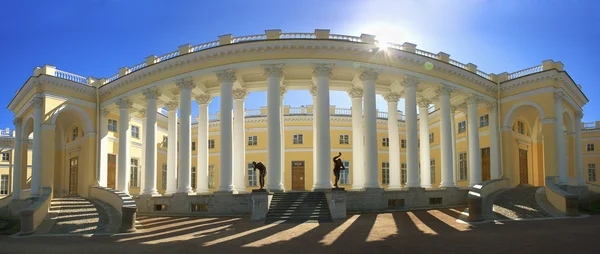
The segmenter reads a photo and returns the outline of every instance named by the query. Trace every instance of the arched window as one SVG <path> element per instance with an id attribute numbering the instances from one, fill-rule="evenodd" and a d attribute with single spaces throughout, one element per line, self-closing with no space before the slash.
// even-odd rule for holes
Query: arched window
<path id="1" fill-rule="evenodd" d="M 79 134 L 78 127 L 75 127 L 72 131 L 72 141 L 76 140 L 77 139 Z"/>

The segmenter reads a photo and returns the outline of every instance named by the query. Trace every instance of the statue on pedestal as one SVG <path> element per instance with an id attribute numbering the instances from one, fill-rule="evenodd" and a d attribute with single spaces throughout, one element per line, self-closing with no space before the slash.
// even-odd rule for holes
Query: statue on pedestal
<path id="1" fill-rule="evenodd" d="M 340 172 L 341 170 L 345 170 L 345 168 L 341 159 L 340 158 L 342 154 L 339 151 L 339 155 L 334 157 L 333 159 L 334 165 L 333 171 L 335 176 L 335 185 L 334 183 L 335 188 L 340 188 L 338 187 L 338 183 L 340 176 Z"/>
<path id="2" fill-rule="evenodd" d="M 252 163 L 254 171 L 259 170 L 259 179 L 260 189 L 262 190 L 264 187 L 264 181 L 266 174 L 266 169 L 265 165 L 261 162 L 256 163 L 258 162 L 253 161 Z"/>

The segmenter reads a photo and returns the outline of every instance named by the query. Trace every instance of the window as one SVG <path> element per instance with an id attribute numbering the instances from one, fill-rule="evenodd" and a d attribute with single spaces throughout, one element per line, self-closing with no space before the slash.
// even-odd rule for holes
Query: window
<path id="1" fill-rule="evenodd" d="M 162 145 L 164 147 L 168 147 L 168 138 L 167 136 L 163 136 Z"/>
<path id="2" fill-rule="evenodd" d="M 0 195 L 8 195 L 9 189 L 9 185 L 8 187 L 9 181 L 9 175 L 5 175 L 0 175 Z"/>
<path id="3" fill-rule="evenodd" d="M 73 141 L 77 139 L 78 137 L 79 132 L 78 131 L 78 127 L 75 127 L 72 131 L 72 139 Z"/>
<path id="4" fill-rule="evenodd" d="M 489 124 L 489 116 L 487 113 L 486 115 L 480 116 L 480 128 L 483 127 L 488 126 Z"/>
<path id="5" fill-rule="evenodd" d="M 196 149 L 196 142 L 192 142 L 191 147 L 192 151 L 195 151 Z"/>
<path id="6" fill-rule="evenodd" d="M 253 165 L 252 163 L 248 163 L 247 170 L 247 186 L 251 187 L 254 186 L 258 186 L 258 171 L 254 171 L 253 169 Z"/>
<path id="7" fill-rule="evenodd" d="M 131 128 L 131 137 L 138 139 L 139 139 L 139 127 L 134 125 L 132 125 Z"/>
<path id="8" fill-rule="evenodd" d="M 389 147 L 389 138 L 387 137 L 383 138 L 382 139 L 382 146 L 385 147 Z"/>
<path id="9" fill-rule="evenodd" d="M 340 177 L 339 184 L 341 184 L 345 185 L 349 184 L 349 180 L 350 162 L 348 161 L 343 161 L 343 164 L 346 169 L 340 171 Z"/>
<path id="10" fill-rule="evenodd" d="M 250 146 L 256 146 L 258 142 L 257 136 L 248 136 L 248 141 L 247 145 Z"/>
<path id="11" fill-rule="evenodd" d="M 210 139 L 209 141 L 208 139 L 208 148 L 210 149 L 214 149 L 215 147 L 215 141 L 214 139 Z"/>
<path id="12" fill-rule="evenodd" d="M 525 134 L 524 126 L 523 122 L 519 121 L 517 123 L 517 127 L 518 133 L 523 134 Z"/>
<path id="13" fill-rule="evenodd" d="M 401 141 L 401 148 L 406 148 L 406 141 L 407 140 L 403 139 Z"/>
<path id="14" fill-rule="evenodd" d="M 108 119 L 108 130 L 113 132 L 117 132 L 117 120 L 112 119 Z"/>
<path id="15" fill-rule="evenodd" d="M 8 152 L 2 152 L 2 161 L 9 161 L 10 157 L 10 153 Z"/>
<path id="16" fill-rule="evenodd" d="M 139 160 L 137 159 L 132 158 L 131 160 L 131 164 L 130 169 L 131 169 L 130 176 L 130 187 L 139 187 L 139 171 L 138 173 L 139 165 Z"/>
<path id="17" fill-rule="evenodd" d="M 432 184 L 435 183 L 435 159 L 431 159 L 433 160 L 430 160 L 430 179 L 432 180 L 430 180 Z"/>
<path id="18" fill-rule="evenodd" d="M 214 165 L 209 165 L 208 180 L 208 188 L 215 188 L 214 180 Z"/>
<path id="19" fill-rule="evenodd" d="M 462 152 L 464 153 L 459 153 L 459 180 L 466 180 L 467 178 L 467 156 L 466 152 Z"/>
<path id="20" fill-rule="evenodd" d="M 345 134 L 341 134 L 340 136 L 339 134 L 339 144 L 349 144 L 349 135 Z"/>
<path id="21" fill-rule="evenodd" d="M 162 176 L 162 189 L 167 189 L 167 165 L 168 164 L 164 163 L 162 165 L 162 172 L 161 170 Z"/>
<path id="22" fill-rule="evenodd" d="M 192 167 L 191 174 L 191 188 L 195 190 L 196 188 L 196 167 Z"/>
<path id="23" fill-rule="evenodd" d="M 389 184 L 389 162 L 382 162 L 382 184 Z"/>
<path id="24" fill-rule="evenodd" d="M 466 121 L 462 121 L 458 123 L 458 133 L 462 133 L 466 132 Z"/>
<path id="25" fill-rule="evenodd" d="M 592 152 L 595 151 L 595 147 L 593 143 L 589 143 L 588 145 L 587 143 L 587 150 L 588 152 Z"/>
<path id="26" fill-rule="evenodd" d="M 429 136 L 429 143 L 433 143 L 434 141 L 434 133 L 430 133 Z"/>
<path id="27" fill-rule="evenodd" d="M 592 182 L 596 181 L 596 175 L 595 168 L 595 164 L 588 164 L 588 181 Z"/>
<path id="28" fill-rule="evenodd" d="M 402 184 L 406 184 L 407 182 L 407 169 L 406 169 L 407 167 L 406 163 L 401 163 L 401 178 Z"/>
<path id="29" fill-rule="evenodd" d="M 293 134 L 293 144 L 303 144 L 303 134 Z"/>

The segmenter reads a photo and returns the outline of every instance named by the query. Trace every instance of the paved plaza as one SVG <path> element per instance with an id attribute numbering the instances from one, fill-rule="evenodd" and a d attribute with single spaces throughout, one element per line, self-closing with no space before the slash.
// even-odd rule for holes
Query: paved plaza
<path id="1" fill-rule="evenodd" d="M 183 253 L 192 252 L 213 253 L 235 252 L 264 253 L 282 252 L 287 253 L 374 253 L 385 252 L 422 253 L 451 253 L 458 250 L 462 253 L 490 253 L 565 253 L 577 251 L 581 253 L 598 253 L 600 249 L 596 241 L 600 227 L 600 216 L 590 216 L 585 218 L 520 221 L 505 221 L 485 223 L 472 226 L 456 222 L 462 208 L 421 211 L 384 213 L 378 214 L 349 214 L 347 220 L 328 223 L 306 223 L 302 224 L 282 223 L 267 224 L 251 221 L 247 218 L 227 217 L 218 218 L 186 217 L 139 217 L 142 228 L 137 233 L 108 236 L 66 236 L 0 237 L 1 253 Z"/>

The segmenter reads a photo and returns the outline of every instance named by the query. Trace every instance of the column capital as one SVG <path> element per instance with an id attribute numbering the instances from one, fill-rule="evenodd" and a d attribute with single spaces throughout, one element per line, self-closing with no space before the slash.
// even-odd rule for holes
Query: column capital
<path id="1" fill-rule="evenodd" d="M 192 77 L 188 76 L 186 77 L 175 80 L 175 83 L 177 87 L 181 90 L 186 89 L 190 90 L 196 87 L 192 79 Z"/>
<path id="2" fill-rule="evenodd" d="M 450 110 L 449 108 L 451 114 L 454 115 L 455 115 L 457 108 L 456 106 L 450 106 Z"/>
<path id="3" fill-rule="evenodd" d="M 364 92 L 362 88 L 354 87 L 348 91 L 349 98 L 350 96 L 353 99 L 357 98 L 362 99 L 364 94 Z"/>
<path id="4" fill-rule="evenodd" d="M 475 104 L 475 105 L 479 103 L 481 101 L 481 97 L 477 95 L 473 94 L 471 94 L 467 97 L 466 101 L 467 105 L 471 104 Z"/>
<path id="5" fill-rule="evenodd" d="M 161 94 L 156 87 L 151 87 L 142 91 L 142 93 L 145 97 L 147 100 L 152 99 L 157 99 Z"/>
<path id="6" fill-rule="evenodd" d="M 281 85 L 280 88 L 280 96 L 283 97 L 287 91 L 286 87 L 284 86 L 286 85 Z"/>
<path id="7" fill-rule="evenodd" d="M 583 113 L 582 111 L 575 111 L 574 114 L 576 118 L 581 119 L 582 119 L 584 114 Z"/>
<path id="8" fill-rule="evenodd" d="M 118 99 L 115 103 L 119 108 L 120 109 L 128 109 L 132 108 L 133 103 L 130 99 L 126 98 L 120 98 L 122 99 Z"/>
<path id="9" fill-rule="evenodd" d="M 410 75 L 406 75 L 405 79 L 401 82 L 401 86 L 402 86 L 405 88 L 410 88 L 408 87 L 415 88 L 416 88 L 420 82 L 420 79 L 416 77 Z"/>
<path id="10" fill-rule="evenodd" d="M 385 95 L 384 94 L 384 99 L 389 103 L 398 103 L 398 102 L 400 98 L 400 94 L 394 92 L 390 92 Z"/>
<path id="11" fill-rule="evenodd" d="M 284 64 L 262 64 L 261 66 L 263 67 L 265 76 L 270 77 L 281 78 L 283 75 L 283 68 Z"/>
<path id="12" fill-rule="evenodd" d="M 211 102 L 212 98 L 210 95 L 205 93 L 206 94 L 201 94 L 196 96 L 196 100 L 198 104 L 209 104 Z"/>
<path id="13" fill-rule="evenodd" d="M 436 91 L 436 95 L 439 96 L 446 95 L 450 95 L 451 93 L 454 89 L 450 86 L 442 83 L 438 88 Z"/>
<path id="14" fill-rule="evenodd" d="M 316 97 L 317 93 L 317 88 L 315 84 L 313 82 L 310 87 L 310 90 L 309 90 L 312 96 L 315 97 Z M 362 98 L 362 95 L 361 96 Z"/>
<path id="15" fill-rule="evenodd" d="M 138 115 L 141 116 L 139 117 L 143 119 L 146 118 L 147 114 L 147 112 L 144 108 L 143 110 L 139 110 L 138 113 Z"/>
<path id="16" fill-rule="evenodd" d="M 418 106 L 422 108 L 425 107 L 423 108 L 428 108 L 431 103 L 432 102 L 428 99 L 421 97 L 419 98 L 418 98 L 417 102 Z"/>
<path id="17" fill-rule="evenodd" d="M 329 77 L 332 73 L 332 71 L 334 64 L 313 64 L 313 74 L 312 72 L 313 77 Z"/>
<path id="18" fill-rule="evenodd" d="M 107 117 L 110 112 L 105 107 L 101 107 L 100 112 L 101 117 Z"/>
<path id="19" fill-rule="evenodd" d="M 215 71 L 215 73 L 219 81 L 219 82 L 223 83 L 227 82 L 228 83 L 232 83 L 236 81 L 237 79 L 235 75 L 234 69 L 230 69 L 232 68 L 228 69 L 227 69 Z"/>
<path id="20" fill-rule="evenodd" d="M 16 128 L 14 129 L 18 130 L 20 125 L 22 124 L 22 118 L 20 117 L 15 118 L 13 120 L 13 124 L 14 124 Z"/>
<path id="21" fill-rule="evenodd" d="M 32 98 L 32 106 L 35 108 L 41 108 L 43 106 L 44 100 L 42 97 L 36 97 Z"/>
<path id="22" fill-rule="evenodd" d="M 488 107 L 488 111 L 492 113 L 496 113 L 498 104 L 496 103 L 498 102 L 492 102 Z"/>
<path id="23" fill-rule="evenodd" d="M 246 98 L 247 94 L 246 90 L 244 89 L 233 89 L 232 93 L 235 100 L 242 100 Z"/>
<path id="24" fill-rule="evenodd" d="M 555 91 L 554 94 L 555 103 L 562 103 L 562 102 L 566 97 L 565 93 L 562 91 Z"/>
<path id="25" fill-rule="evenodd" d="M 171 101 L 167 103 L 166 102 L 166 107 L 169 112 L 173 111 L 177 112 L 176 111 L 179 107 L 179 101 L 175 100 L 173 100 Z"/>
<path id="26" fill-rule="evenodd" d="M 380 69 L 370 68 L 365 68 L 363 67 L 361 71 L 361 73 L 359 77 L 361 81 L 371 81 L 375 82 L 378 78 L 379 75 L 381 71 Z"/>

